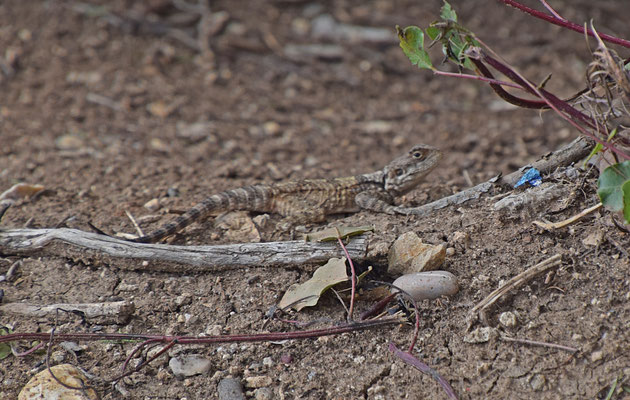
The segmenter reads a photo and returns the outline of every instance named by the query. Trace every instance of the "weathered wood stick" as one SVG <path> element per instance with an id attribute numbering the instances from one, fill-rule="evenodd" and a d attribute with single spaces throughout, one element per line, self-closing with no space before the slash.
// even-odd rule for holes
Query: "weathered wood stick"
<path id="1" fill-rule="evenodd" d="M 87 319 L 92 320 L 96 319 L 100 324 L 115 323 L 125 323 L 135 311 L 135 306 L 132 302 L 126 301 L 118 301 L 116 302 L 90 303 L 76 303 L 70 304 L 64 303 L 60 304 L 42 305 L 23 303 L 10 303 L 0 305 L 0 315 L 5 313 L 12 314 L 16 314 L 29 317 L 54 317 L 60 312 L 77 312 L 83 315 Z"/>
<path id="2" fill-rule="evenodd" d="M 521 167 L 520 169 L 503 177 L 496 177 L 450 196 L 445 197 L 430 203 L 417 207 L 396 207 L 395 210 L 401 214 L 414 215 L 426 215 L 436 210 L 444 208 L 451 205 L 458 205 L 470 200 L 479 198 L 482 194 L 487 192 L 496 185 L 506 186 L 511 188 L 516 184 L 523 174 L 523 171 L 531 167 L 538 169 L 543 175 L 549 173 L 561 166 L 565 166 L 584 158 L 589 154 L 593 146 L 585 137 L 579 137 L 566 146 L 545 156 L 529 165 Z"/>
<path id="3" fill-rule="evenodd" d="M 340 257 L 345 254 L 336 242 L 311 242 L 297 241 L 229 244 L 206 246 L 188 246 L 136 243 L 94 233 L 73 229 L 61 228 L 59 229 L 0 229 L 0 254 L 25 254 L 30 255 L 41 253 L 80 259 L 101 260 L 122 269 L 176 272 L 197 272 L 218 270 L 222 267 L 248 266 L 248 267 L 297 265 L 324 262 L 333 257 Z M 365 236 L 357 236 L 346 245 L 351 257 L 356 261 L 365 259 L 367 254 L 367 240 Z M 123 259 L 136 260 L 136 262 L 119 262 Z"/>

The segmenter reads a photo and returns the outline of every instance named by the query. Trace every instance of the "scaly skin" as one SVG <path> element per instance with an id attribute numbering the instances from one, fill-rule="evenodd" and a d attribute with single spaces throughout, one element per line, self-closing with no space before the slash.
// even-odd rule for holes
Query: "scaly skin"
<path id="1" fill-rule="evenodd" d="M 252 185 L 226 191 L 208 197 L 183 214 L 154 231 L 144 236 L 132 240 L 133 242 L 146 243 L 156 242 L 183 229 L 191 224 L 208 216 L 230 211 L 241 210 L 280 214 L 297 222 L 320 222 L 329 214 L 356 212 L 362 209 L 391 214 L 399 212 L 393 204 L 394 199 L 414 189 L 428 173 L 436 167 L 443 154 L 437 149 L 426 145 L 416 145 L 406 154 L 392 161 L 381 170 L 366 174 L 340 178 L 304 180 L 284 183 Z"/>

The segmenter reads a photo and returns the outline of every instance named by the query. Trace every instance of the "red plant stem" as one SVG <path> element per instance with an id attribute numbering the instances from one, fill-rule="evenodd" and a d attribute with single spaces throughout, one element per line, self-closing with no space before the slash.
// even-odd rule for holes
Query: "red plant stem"
<path id="1" fill-rule="evenodd" d="M 13 354 L 17 357 L 23 357 L 28 355 L 40 349 L 46 345 L 46 343 L 44 342 L 40 342 L 40 343 L 33 347 L 23 352 Z"/>
<path id="2" fill-rule="evenodd" d="M 150 339 L 144 341 L 140 344 L 135 347 L 125 360 L 122 366 L 122 371 L 124 372 L 127 366 L 130 361 L 134 356 L 134 355 L 146 346 L 151 343 L 158 343 L 162 341 L 158 339 Z"/>
<path id="3" fill-rule="evenodd" d="M 519 107 L 533 109 L 542 109 L 549 108 L 547 102 L 543 101 L 526 99 L 512 95 L 512 94 L 506 91 L 499 85 L 490 83 L 491 88 L 495 91 L 496 94 L 504 100 Z M 489 69 L 478 59 L 470 58 L 470 59 L 479 71 L 482 74 L 487 77 L 493 77 L 493 76 Z M 519 85 L 515 85 L 522 90 L 527 90 Z"/>
<path id="4" fill-rule="evenodd" d="M 543 89 L 539 89 L 523 77 L 511 67 L 500 62 L 496 59 L 485 54 L 485 52 L 480 51 L 480 58 L 487 62 L 496 69 L 524 87 L 529 92 L 536 96 L 545 100 L 551 109 L 586 136 L 601 144 L 604 147 L 614 152 L 624 159 L 630 160 L 630 156 L 621 150 L 597 137 L 575 121 L 578 120 L 592 129 L 597 130 L 597 121 L 580 112 L 561 99 Z M 483 45 L 498 58 L 499 58 L 487 45 Z"/>
<path id="5" fill-rule="evenodd" d="M 360 316 L 360 320 L 365 320 L 382 312 L 382 311 L 390 302 L 396 295 L 396 293 L 392 293 L 386 296 L 378 302 L 368 310 L 364 311 Z"/>
<path id="6" fill-rule="evenodd" d="M 411 354 L 417 342 L 417 341 L 419 334 L 420 325 L 419 320 L 419 316 L 418 305 L 416 301 L 412 297 L 412 299 L 414 306 L 414 314 L 415 318 L 414 329 L 411 342 L 408 349 L 408 353 Z"/>
<path id="7" fill-rule="evenodd" d="M 492 78 L 484 76 L 456 73 L 442 71 L 435 69 L 437 70 L 432 70 L 434 74 L 444 76 L 452 77 L 463 78 L 482 81 L 488 83 L 492 85 L 514 87 L 512 88 L 522 89 L 522 86 L 511 82 L 502 81 Z"/>
<path id="8" fill-rule="evenodd" d="M 557 18 L 556 17 L 525 6 L 514 0 L 497 0 L 506 5 L 511 6 L 542 20 L 584 34 L 586 30 L 582 26 L 570 21 Z M 600 38 L 608 42 L 628 48 L 630 48 L 630 41 L 622 39 L 606 34 L 598 34 Z M 587 29 L 586 32 L 590 37 L 595 37 L 594 33 L 591 29 Z M 621 4 L 620 7 L 624 7 Z"/>
<path id="9" fill-rule="evenodd" d="M 390 342 L 388 346 L 390 351 L 397 357 L 407 364 L 417 369 L 421 372 L 435 379 L 443 388 L 450 399 L 458 399 L 458 398 L 455 392 L 448 382 L 435 370 L 415 357 L 409 352 L 404 352 L 396 347 L 394 343 Z"/>
<path id="10" fill-rule="evenodd" d="M 150 358 L 142 362 L 133 369 L 126 372 L 124 372 L 128 363 L 131 359 L 131 355 L 126 359 L 123 365 L 122 370 L 123 371 L 120 375 L 109 380 L 112 382 L 117 381 L 132 374 L 132 373 L 140 371 L 144 367 L 157 358 L 172 348 L 178 342 L 177 339 L 174 339 L 171 341 L 159 351 Z M 146 341 L 137 347 L 142 348 L 152 341 Z"/>
<path id="11" fill-rule="evenodd" d="M 545 99 L 551 108 L 556 108 L 562 111 L 591 128 L 596 130 L 596 121 L 571 106 L 551 93 L 543 89 L 536 88 L 533 84 L 524 79 L 511 68 L 505 65 L 496 59 L 486 54 L 482 50 L 481 54 L 482 60 L 518 84 L 522 85 L 525 90 L 533 95 Z"/>
<path id="12" fill-rule="evenodd" d="M 390 324 L 397 324 L 401 322 L 399 318 L 383 318 L 383 319 L 364 321 L 313 330 L 288 332 L 274 332 L 257 334 L 225 335 L 201 337 L 191 336 L 171 336 L 144 334 L 97 333 L 78 333 L 54 334 L 53 342 L 85 340 L 83 341 L 117 340 L 123 341 L 138 340 L 149 340 L 156 342 L 168 343 L 174 340 L 181 344 L 198 344 L 244 342 L 278 341 L 285 340 L 314 338 L 373 328 Z M 14 333 L 0 336 L 0 343 L 23 340 L 50 340 L 50 333 L 34 332 L 32 333 Z"/>

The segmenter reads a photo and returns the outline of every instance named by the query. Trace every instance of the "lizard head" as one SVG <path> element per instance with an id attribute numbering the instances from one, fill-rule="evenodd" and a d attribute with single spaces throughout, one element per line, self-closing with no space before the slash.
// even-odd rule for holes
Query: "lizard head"
<path id="1" fill-rule="evenodd" d="M 416 187 L 428 173 L 432 171 L 437 165 L 442 156 L 442 152 L 438 149 L 427 145 L 416 145 L 406 154 L 390 162 L 384 169 L 384 187 L 386 191 L 396 196 L 401 195 L 410 191 Z"/>

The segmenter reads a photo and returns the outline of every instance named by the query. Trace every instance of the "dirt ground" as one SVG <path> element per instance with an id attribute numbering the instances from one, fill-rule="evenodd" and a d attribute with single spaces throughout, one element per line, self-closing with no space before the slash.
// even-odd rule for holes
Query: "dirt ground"
<path id="1" fill-rule="evenodd" d="M 577 132 L 555 115 L 511 108 L 480 83 L 437 77 L 411 66 L 397 45 L 393 26 L 426 25 L 438 16 L 440 1 L 269 1 L 212 1 L 208 46 L 195 51 L 195 12 L 177 10 L 169 0 L 101 2 L 106 8 L 70 1 L 8 1 L 0 3 L 0 48 L 6 64 L 0 76 L 0 193 L 19 181 L 44 185 L 47 191 L 37 198 L 19 201 L 2 219 L 2 227 L 54 227 L 64 221 L 67 227 L 89 230 L 88 220 L 109 232 L 135 232 L 126 212 L 143 219 L 145 232 L 172 218 L 166 209 L 184 210 L 211 193 L 252 183 L 350 175 L 375 170 L 417 143 L 432 144 L 446 152 L 439 168 L 403 203 L 417 205 L 449 195 L 501 173 L 510 172 L 575 139 Z M 458 276 L 461 292 L 448 299 L 422 303 L 419 341 L 414 354 L 444 377 L 462 399 L 527 399 L 604 398 L 616 377 L 630 387 L 630 237 L 613 225 L 609 211 L 601 210 L 564 229 L 548 233 L 531 224 L 536 219 L 561 220 L 597 203 L 596 174 L 574 169 L 547 179 L 567 188 L 567 197 L 512 213 L 494 211 L 500 188 L 478 200 L 419 218 L 362 212 L 303 227 L 372 224 L 384 242 L 413 230 L 426 242 L 451 247 L 443 268 Z M 137 309 L 128 324 L 102 325 L 63 314 L 58 322 L 57 332 L 121 332 L 192 335 L 216 332 L 231 334 L 295 329 L 276 320 L 263 327 L 266 313 L 292 283 L 307 281 L 315 267 L 218 269 L 208 274 L 185 274 L 129 270 L 120 264 L 89 264 L 70 258 L 0 254 L 0 274 L 22 259 L 16 280 L 0 282 L 4 303 L 25 302 L 40 304 L 132 300 Z M 248 398 L 309 399 L 420 399 L 447 398 L 438 383 L 404 364 L 386 349 L 390 340 L 405 349 L 411 339 L 412 326 L 402 325 L 311 340 L 177 348 L 169 354 L 195 353 L 212 360 L 209 373 L 180 380 L 172 376 L 166 355 L 123 381 L 122 390 L 100 385 L 102 398 L 159 399 L 217 398 L 217 385 L 224 377 L 268 376 L 267 388 L 244 388 Z M 590 53 L 583 36 L 541 22 L 492 1 L 452 1 L 461 21 L 530 79 L 537 82 L 554 73 L 546 88 L 565 97 L 582 88 Z M 489 310 L 488 322 L 497 334 L 578 348 L 578 353 L 493 339 L 483 343 L 466 343 L 466 318 L 471 308 L 498 286 L 520 272 L 556 254 L 562 255 L 562 266 L 529 282 Z M 629 38 L 630 9 L 619 1 L 552 2 L 563 16 L 579 23 L 593 18 L 599 30 Z M 103 380 L 116 374 L 133 344 L 90 342 L 79 352 L 57 351 L 55 361 L 75 363 Z M 43 367 L 44 353 L 0 360 L 0 398 L 15 398 L 23 385 Z M 238 242 L 240 237 L 209 220 L 186 229 L 174 243 L 195 244 Z M 303 321 L 325 318 L 343 322 L 345 312 L 335 297 L 326 295 L 319 305 L 291 317 Z M 390 29 L 392 37 L 348 38 L 335 29 L 315 28 L 329 16 L 339 24 Z M 20 332 L 49 331 L 56 321 L 0 314 L 0 323 Z M 277 228 L 280 218 L 273 215 L 261 231 L 262 241 L 290 239 L 291 233 Z M 152 28 L 133 26 L 111 15 L 150 19 Z M 515 326 L 502 326 L 497 319 L 505 311 L 516 315 Z M 177 27 L 179 36 L 161 34 L 157 28 L 166 24 Z M 160 199 L 159 211 L 142 207 L 152 199 Z M 617 391 L 613 399 L 630 399 L 630 393 Z M 372 304 L 359 300 L 359 312 Z"/>

